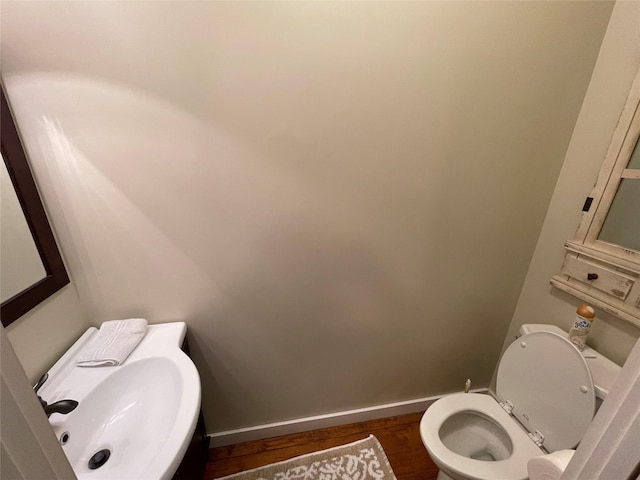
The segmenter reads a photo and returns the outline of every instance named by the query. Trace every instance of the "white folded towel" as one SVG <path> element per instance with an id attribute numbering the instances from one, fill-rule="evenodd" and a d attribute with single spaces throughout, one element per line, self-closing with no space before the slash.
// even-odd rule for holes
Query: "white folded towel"
<path id="1" fill-rule="evenodd" d="M 118 320 L 104 322 L 93 339 L 78 355 L 76 362 L 78 366 L 86 367 L 107 366 L 116 366 L 122 364 L 143 338 L 147 330 L 147 320 L 138 318 L 134 319 Z"/>

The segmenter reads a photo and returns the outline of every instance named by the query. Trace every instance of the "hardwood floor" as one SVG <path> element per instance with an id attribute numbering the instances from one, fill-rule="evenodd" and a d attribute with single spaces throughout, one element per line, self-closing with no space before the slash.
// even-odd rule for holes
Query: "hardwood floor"
<path id="1" fill-rule="evenodd" d="M 221 447 L 211 448 L 203 480 L 208 480 L 288 459 L 292 457 L 352 442 L 374 434 L 382 445 L 398 480 L 436 480 L 438 469 L 429 457 L 421 441 L 418 428 L 422 412 L 405 415 L 334 427 Z"/>

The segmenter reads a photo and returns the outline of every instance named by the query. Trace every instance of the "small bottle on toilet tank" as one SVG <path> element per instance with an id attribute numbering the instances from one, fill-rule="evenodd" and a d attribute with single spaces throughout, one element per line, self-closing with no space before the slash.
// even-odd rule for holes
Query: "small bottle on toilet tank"
<path id="1" fill-rule="evenodd" d="M 595 310 L 590 305 L 583 304 L 578 307 L 576 314 L 576 318 L 569 333 L 569 340 L 581 351 L 585 348 L 587 337 L 590 331 L 592 323 L 595 317 Z"/>

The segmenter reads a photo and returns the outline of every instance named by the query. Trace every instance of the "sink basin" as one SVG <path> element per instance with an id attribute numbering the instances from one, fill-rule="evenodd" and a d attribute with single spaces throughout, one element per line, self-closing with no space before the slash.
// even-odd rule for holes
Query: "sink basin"
<path id="1" fill-rule="evenodd" d="M 51 415 L 50 422 L 78 479 L 112 480 L 117 479 L 171 479 L 178 467 L 194 432 L 200 407 L 200 383 L 197 371 L 189 358 L 180 348 L 186 332 L 186 325 L 182 323 L 150 325 L 144 339 L 121 366 L 84 368 L 75 366 L 75 359 L 80 350 L 97 332 L 96 328 L 89 329 L 49 372 L 49 379 L 38 392 L 49 403 L 64 399 L 78 400 L 79 406 L 67 415 L 55 413 Z"/>

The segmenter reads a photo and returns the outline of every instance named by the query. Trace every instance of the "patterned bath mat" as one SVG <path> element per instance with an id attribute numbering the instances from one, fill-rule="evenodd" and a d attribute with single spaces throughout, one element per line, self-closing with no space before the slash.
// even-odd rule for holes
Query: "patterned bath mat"
<path id="1" fill-rule="evenodd" d="M 397 480 L 382 447 L 374 434 L 369 437 L 352 443 L 300 456 L 284 461 L 217 479 L 223 480 Z"/>

